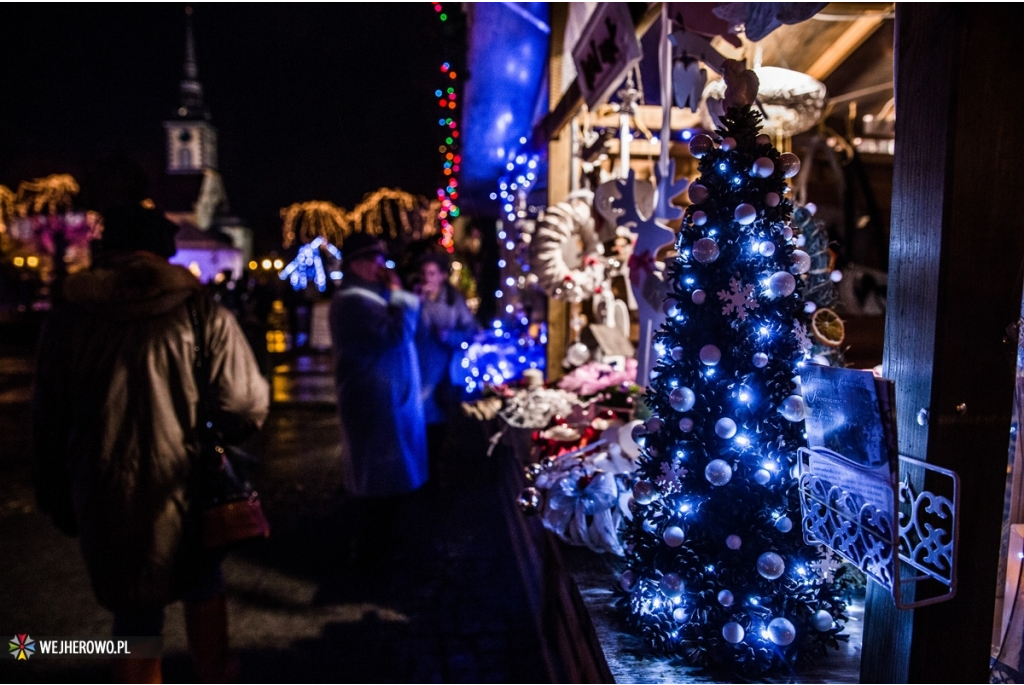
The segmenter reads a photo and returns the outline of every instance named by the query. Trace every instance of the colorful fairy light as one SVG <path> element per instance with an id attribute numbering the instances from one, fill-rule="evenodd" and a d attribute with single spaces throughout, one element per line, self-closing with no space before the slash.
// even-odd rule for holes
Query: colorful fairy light
<path id="1" fill-rule="evenodd" d="M 453 226 L 449 220 L 459 216 L 460 211 L 454 200 L 458 199 L 458 182 L 456 176 L 458 172 L 461 159 L 458 153 L 459 135 L 457 121 L 450 116 L 444 116 L 437 121 L 443 129 L 442 136 L 442 143 L 439 147 L 442 163 L 442 177 L 444 185 L 438 188 L 437 195 L 440 203 L 437 214 L 441 229 L 440 243 L 448 253 L 454 252 Z M 434 91 L 439 107 L 452 115 L 457 109 L 457 83 L 449 83 L 457 80 L 457 73 L 449 62 L 445 60 L 439 68 L 445 79 L 444 85 Z M 434 2 L 433 7 L 441 22 L 445 22 L 449 19 L 441 4 Z"/>

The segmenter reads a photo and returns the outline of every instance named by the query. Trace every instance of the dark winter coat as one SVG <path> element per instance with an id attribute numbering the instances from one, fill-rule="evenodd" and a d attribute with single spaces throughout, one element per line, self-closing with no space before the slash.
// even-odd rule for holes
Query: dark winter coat
<path id="1" fill-rule="evenodd" d="M 202 294 L 200 284 L 188 271 L 147 252 L 133 252 L 113 256 L 104 265 L 68 277 L 64 290 L 66 302 L 54 310 L 42 334 L 33 403 L 34 469 L 39 503 L 66 532 L 79 531 L 82 553 L 99 603 L 113 610 L 141 610 L 163 606 L 175 598 L 187 549 L 183 542 L 183 527 L 189 507 L 185 492 L 195 451 L 194 433 L 199 392 L 193 378 L 194 337 L 185 300 L 193 298 L 200 313 L 210 365 L 212 398 L 237 437 L 259 426 L 268 413 L 269 390 L 240 327 L 231 314 Z"/>
<path id="2" fill-rule="evenodd" d="M 335 374 L 341 430 L 342 460 L 345 488 L 352 495 L 366 497 L 394 495 L 412 491 L 423 485 L 427 477 L 425 427 L 420 396 L 420 377 L 414 342 L 419 311 L 419 298 L 402 291 L 388 292 L 376 284 L 346 273 L 343 287 L 333 296 L 330 313 L 331 330 L 335 361 Z"/>
<path id="3" fill-rule="evenodd" d="M 426 299 L 422 302 L 416 341 L 421 379 L 421 392 L 426 424 L 444 423 L 448 411 L 455 400 L 457 392 L 452 383 L 450 369 L 453 358 L 464 343 L 470 341 L 479 329 L 478 323 L 468 308 L 462 295 L 448 284 L 444 283 L 439 297 L 433 301 Z"/>

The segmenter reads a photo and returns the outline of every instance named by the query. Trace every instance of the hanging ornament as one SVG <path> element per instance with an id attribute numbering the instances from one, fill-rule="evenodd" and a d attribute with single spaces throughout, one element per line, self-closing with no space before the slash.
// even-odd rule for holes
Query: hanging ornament
<path id="1" fill-rule="evenodd" d="M 653 416 L 646 422 L 645 426 L 649 433 L 653 433 L 657 432 L 661 429 L 662 425 L 662 420 L 658 416 Z"/>
<path id="2" fill-rule="evenodd" d="M 779 617 L 769 622 L 768 627 L 769 639 L 775 644 L 779 646 L 786 646 L 792 643 L 796 637 L 796 629 L 792 622 L 785 618 Z"/>
<path id="3" fill-rule="evenodd" d="M 758 251 L 762 256 L 767 257 L 771 257 L 775 253 L 776 249 L 776 245 L 771 241 L 765 241 L 760 243 Z"/>
<path id="4" fill-rule="evenodd" d="M 759 469 L 754 472 L 753 477 L 755 482 L 760 485 L 764 485 L 768 483 L 771 478 L 771 474 L 768 470 L 764 469 Z"/>
<path id="5" fill-rule="evenodd" d="M 624 590 L 628 592 L 632 590 L 636 579 L 635 574 L 632 570 L 627 569 L 620 575 L 620 585 Z"/>
<path id="6" fill-rule="evenodd" d="M 712 138 L 706 134 L 698 134 L 692 138 L 689 144 L 689 149 L 692 155 L 698 160 L 714 149 L 714 142 Z"/>
<path id="7" fill-rule="evenodd" d="M 756 566 L 759 573 L 765 578 L 769 580 L 775 580 L 782 576 L 785 570 L 785 563 L 782 557 L 778 554 L 774 552 L 765 552 L 759 556 Z"/>
<path id="8" fill-rule="evenodd" d="M 797 342 L 797 346 L 800 351 L 807 353 L 813 348 L 813 342 L 811 339 L 806 326 L 801 321 L 794 321 L 794 327 L 793 332 Z"/>
<path id="9" fill-rule="evenodd" d="M 681 607 L 677 607 L 677 608 L 673 610 L 673 618 L 676 622 L 683 623 L 687 622 L 688 616 L 685 609 Z"/>
<path id="10" fill-rule="evenodd" d="M 704 211 L 698 210 L 692 213 L 692 218 L 693 224 L 697 226 L 702 226 L 706 224 L 707 220 L 707 215 Z"/>
<path id="11" fill-rule="evenodd" d="M 655 478 L 655 482 L 665 494 L 671 494 L 683 491 L 683 485 L 682 480 L 689 471 L 680 465 L 677 459 L 673 459 L 671 462 L 667 461 L 663 462 L 660 466 L 662 474 Z"/>
<path id="12" fill-rule="evenodd" d="M 731 151 L 737 148 L 737 141 L 732 137 L 725 137 L 721 142 L 721 146 L 722 150 L 727 151 Z"/>
<path id="13" fill-rule="evenodd" d="M 681 431 L 688 433 L 692 431 L 694 427 L 694 422 L 690 417 L 685 417 L 679 420 L 679 427 Z"/>
<path id="14" fill-rule="evenodd" d="M 727 608 L 733 605 L 734 601 L 734 596 L 732 592 L 728 590 L 721 590 L 717 596 L 717 600 L 722 606 Z"/>
<path id="15" fill-rule="evenodd" d="M 805 404 L 803 398 L 798 395 L 790 395 L 783 400 L 779 410 L 783 417 L 790 421 L 795 422 L 805 419 Z"/>
<path id="16" fill-rule="evenodd" d="M 524 469 L 525 476 L 527 481 L 532 482 L 537 478 L 543 470 L 543 467 L 538 463 L 532 463 L 525 466 Z"/>
<path id="17" fill-rule="evenodd" d="M 733 622 L 729 622 L 724 625 L 722 629 L 723 638 L 729 643 L 736 644 L 742 641 L 745 635 L 745 630 L 739 623 Z"/>
<path id="18" fill-rule="evenodd" d="M 590 356 L 590 351 L 586 344 L 579 342 L 575 342 L 567 348 L 565 355 L 565 360 L 568 365 L 575 367 L 581 366 L 589 360 Z"/>
<path id="19" fill-rule="evenodd" d="M 537 488 L 531 486 L 524 489 L 517 500 L 517 504 L 521 512 L 526 515 L 533 515 L 538 512 L 540 505 L 540 494 Z"/>
<path id="20" fill-rule="evenodd" d="M 647 505 L 651 503 L 656 498 L 656 489 L 652 483 L 644 480 L 639 480 L 633 486 L 632 491 L 634 499 L 638 504 Z"/>
<path id="21" fill-rule="evenodd" d="M 670 526 L 663 532 L 663 539 L 667 545 L 674 548 L 680 546 L 685 540 L 685 534 L 682 528 L 678 526 Z"/>
<path id="22" fill-rule="evenodd" d="M 793 523 L 791 519 L 787 516 L 783 516 L 778 519 L 775 524 L 776 529 L 783 533 L 787 533 L 791 531 L 793 527 Z"/>
<path id="23" fill-rule="evenodd" d="M 699 205 L 706 201 L 709 193 L 707 187 L 701 184 L 692 184 L 689 189 L 689 197 L 692 204 Z"/>
<path id="24" fill-rule="evenodd" d="M 779 194 L 773 191 L 766 194 L 765 198 L 765 202 L 767 206 L 772 208 L 776 207 L 780 204 L 781 198 Z"/>
<path id="25" fill-rule="evenodd" d="M 737 433 L 737 424 L 730 418 L 726 417 L 718 420 L 715 426 L 715 431 L 718 436 L 724 439 L 732 438 Z"/>
<path id="26" fill-rule="evenodd" d="M 669 396 L 669 401 L 670 405 L 675 411 L 682 412 L 686 412 L 693 408 L 696 398 L 694 392 L 689 388 L 684 386 L 673 389 Z"/>
<path id="27" fill-rule="evenodd" d="M 784 271 L 780 271 L 775 273 L 770 277 L 768 287 L 768 293 L 772 298 L 785 297 L 789 296 L 795 291 L 796 283 L 794 276 L 788 272 Z"/>
<path id="28" fill-rule="evenodd" d="M 701 289 L 697 289 L 692 293 L 691 298 L 694 304 L 701 305 L 705 302 L 706 297 L 706 293 Z"/>
<path id="29" fill-rule="evenodd" d="M 699 357 L 702 363 L 708 366 L 714 366 L 718 364 L 721 359 L 721 352 L 719 348 L 711 343 L 702 347 L 699 353 Z"/>
<path id="30" fill-rule="evenodd" d="M 784 178 L 791 178 L 797 175 L 801 167 L 800 159 L 794 154 L 790 152 L 786 152 L 781 154 L 778 159 L 778 164 L 782 172 Z"/>
<path id="31" fill-rule="evenodd" d="M 742 225 L 749 225 L 755 221 L 757 214 L 756 209 L 748 203 L 740 203 L 734 211 L 734 217 L 736 221 Z"/>
<path id="32" fill-rule="evenodd" d="M 714 459 L 708 463 L 705 469 L 705 478 L 713 485 L 718 486 L 722 486 L 726 484 L 731 480 L 733 471 L 731 466 L 725 461 L 721 459 Z"/>
<path id="33" fill-rule="evenodd" d="M 791 268 L 791 272 L 798 275 L 807 273 L 809 271 L 811 264 L 810 256 L 805 252 L 801 250 L 795 250 L 792 256 L 793 264 Z"/>
<path id="34" fill-rule="evenodd" d="M 821 632 L 826 632 L 832 629 L 834 621 L 832 616 L 827 610 L 818 610 L 813 616 L 811 620 L 812 627 Z"/>
<path id="35" fill-rule="evenodd" d="M 742 545 L 742 540 L 740 536 L 733 534 L 726 537 L 726 545 L 729 549 L 734 550 L 738 550 Z"/>
<path id="36" fill-rule="evenodd" d="M 730 287 L 729 291 L 723 290 L 716 293 L 724 304 L 722 314 L 727 315 L 734 311 L 738 320 L 746 320 L 749 310 L 757 309 L 760 305 L 754 292 L 754 284 L 743 285 L 741 281 L 735 278 L 731 278 L 729 283 Z"/>
<path id="37" fill-rule="evenodd" d="M 682 579 L 678 574 L 670 572 L 664 575 L 659 582 L 659 589 L 668 597 L 673 599 L 682 595 L 683 591 L 683 583 Z"/>
<path id="38" fill-rule="evenodd" d="M 751 171 L 751 175 L 763 178 L 769 178 L 774 172 L 775 165 L 772 160 L 766 157 L 761 157 L 754 161 Z"/>
<path id="39" fill-rule="evenodd" d="M 767 354 L 762 352 L 758 352 L 753 355 L 752 361 L 753 365 L 757 368 L 764 368 L 768 364 L 769 358 Z"/>
<path id="40" fill-rule="evenodd" d="M 673 360 L 679 361 L 683 358 L 684 352 L 683 348 L 681 346 L 677 346 L 672 348 L 670 354 Z"/>
<path id="41" fill-rule="evenodd" d="M 692 253 L 695 259 L 702 264 L 708 264 L 714 262 L 719 256 L 720 252 L 719 247 L 716 241 L 710 238 L 700 238 L 693 244 Z"/>

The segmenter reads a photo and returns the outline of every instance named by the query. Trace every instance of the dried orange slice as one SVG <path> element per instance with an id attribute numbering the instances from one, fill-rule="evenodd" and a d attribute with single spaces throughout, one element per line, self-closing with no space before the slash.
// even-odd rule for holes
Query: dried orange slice
<path id="1" fill-rule="evenodd" d="M 814 336 L 820 343 L 830 347 L 837 347 L 843 342 L 845 335 L 845 328 L 843 320 L 830 308 L 824 307 L 815 310 L 811 319 L 811 329 Z"/>

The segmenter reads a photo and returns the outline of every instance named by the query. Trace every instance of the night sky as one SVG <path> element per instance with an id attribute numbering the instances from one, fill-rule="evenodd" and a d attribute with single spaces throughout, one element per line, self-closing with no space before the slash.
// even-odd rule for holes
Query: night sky
<path id="1" fill-rule="evenodd" d="M 434 193 L 440 170 L 434 95 L 446 50 L 439 21 L 429 2 L 399 4 L 201 4 L 193 7 L 199 78 L 219 136 L 220 165 L 233 212 L 249 221 L 263 250 L 279 246 L 279 209 L 293 202 L 322 198 L 351 209 L 365 194 L 385 185 L 427 195 Z M 185 4 L 6 4 L 0 11 L 5 30 L 0 48 L 0 183 L 15 189 L 19 181 L 64 171 L 81 178 L 94 162 L 111 153 L 127 154 L 141 161 L 157 187 L 165 163 L 163 120 L 171 118 L 179 103 L 179 82 L 183 77 Z"/>

